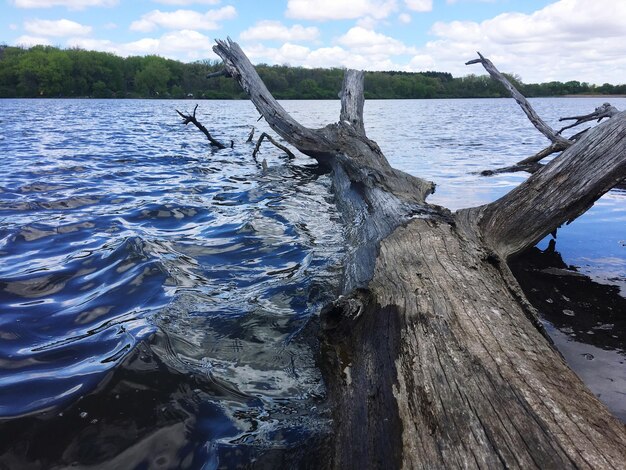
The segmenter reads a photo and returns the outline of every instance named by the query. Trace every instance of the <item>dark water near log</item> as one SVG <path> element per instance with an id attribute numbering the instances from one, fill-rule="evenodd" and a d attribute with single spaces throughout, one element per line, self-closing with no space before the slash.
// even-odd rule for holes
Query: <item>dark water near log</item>
<path id="1" fill-rule="evenodd" d="M 262 147 L 267 170 L 252 160 L 252 146 L 244 142 L 258 115 L 249 102 L 201 102 L 198 115 L 219 139 L 236 141 L 233 148 L 213 153 L 196 129 L 183 129 L 173 110 L 191 108 L 191 102 L 157 101 L 1 100 L 0 105 L 0 257 L 0 468 L 47 468 L 74 464 L 124 468 L 227 468 L 255 463 L 257 467 L 288 467 L 307 460 L 302 450 L 322 437 L 328 425 L 323 388 L 311 346 L 300 333 L 336 291 L 342 263 L 342 227 L 332 201 L 329 178 L 303 155 L 290 164 L 274 146 Z M 619 417 L 626 419 L 625 315 L 626 271 L 626 192 L 613 190 L 578 221 L 560 230 L 554 247 L 545 242 L 514 265 L 527 292 L 542 313 L 564 356 Z M 445 100 L 437 101 L 374 101 L 366 103 L 366 128 L 395 166 L 439 183 L 431 201 L 455 209 L 492 201 L 525 178 L 524 174 L 481 177 L 473 172 L 510 164 L 537 151 L 545 142 L 510 100 Z M 306 125 L 321 126 L 338 118 L 339 102 L 286 102 L 284 106 Z M 534 101 L 539 113 L 554 124 L 558 116 L 588 113 L 603 99 L 543 99 Z M 612 102 L 624 110 L 626 99 Z"/>

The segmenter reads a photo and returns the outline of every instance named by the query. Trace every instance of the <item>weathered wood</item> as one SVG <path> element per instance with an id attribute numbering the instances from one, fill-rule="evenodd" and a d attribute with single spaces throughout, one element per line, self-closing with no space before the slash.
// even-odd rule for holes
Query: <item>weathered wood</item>
<path id="1" fill-rule="evenodd" d="M 572 120 L 576 121 L 574 123 L 564 127 L 557 132 L 560 134 L 565 130 L 575 127 L 583 123 L 595 120 L 598 122 L 605 118 L 609 118 L 619 113 L 619 110 L 613 106 L 609 103 L 605 103 L 594 110 L 594 112 L 582 116 L 566 117 L 560 118 L 559 121 Z"/>
<path id="2" fill-rule="evenodd" d="M 622 114 L 596 127 L 529 180 L 525 190 L 514 191 L 493 204 L 452 214 L 446 209 L 424 203 L 433 185 L 391 168 L 378 146 L 361 132 L 362 107 L 342 105 L 341 122 L 314 130 L 299 125 L 271 97 L 240 48 L 230 41 L 219 41 L 214 50 L 223 58 L 230 74 L 240 82 L 270 126 L 286 140 L 331 169 L 337 203 L 346 223 L 347 256 L 341 297 L 320 314 L 322 363 L 335 423 L 330 462 L 320 460 L 319 465 L 344 468 L 622 468 L 626 457 L 626 430 L 587 389 L 554 349 L 504 260 L 553 225 L 552 220 L 567 220 L 588 207 L 624 171 L 626 119 Z M 344 80 L 343 99 L 356 100 L 354 80 Z M 516 201 L 521 217 L 508 207 Z M 548 210 L 551 219 L 540 214 Z"/>
<path id="3" fill-rule="evenodd" d="M 365 131 L 363 119 L 364 99 L 364 71 L 349 70 L 346 71 L 342 88 L 341 99 L 341 103 L 340 120 L 350 123 L 358 133 L 365 135 Z"/>
<path id="4" fill-rule="evenodd" d="M 591 207 L 599 197 L 622 181 L 626 176 L 626 113 L 620 113 L 608 121 L 591 130 L 577 142 L 519 186 L 497 201 L 477 209 L 469 209 L 481 227 L 481 232 L 491 246 L 504 258 L 520 252 L 536 243 L 559 226 L 572 221 Z"/>
<path id="5" fill-rule="evenodd" d="M 534 155 L 520 161 L 515 165 L 527 165 L 532 163 L 536 163 L 549 156 L 555 153 L 561 152 L 561 151 L 565 150 L 565 147 L 557 143 L 558 144 L 552 144 L 548 147 L 542 150 Z"/>
<path id="6" fill-rule="evenodd" d="M 563 131 L 593 120 L 601 121 L 605 118 L 616 116 L 620 111 L 609 103 L 605 103 L 589 114 L 581 116 L 567 117 L 560 118 L 559 121 L 573 120 L 577 122 L 555 131 L 540 118 L 527 100 L 494 65 L 491 61 L 478 52 L 479 59 L 468 61 L 466 65 L 481 63 L 493 79 L 503 84 L 510 94 L 520 106 L 534 126 L 552 142 L 550 146 L 531 156 L 518 162 L 514 165 L 494 170 L 486 170 L 480 173 L 485 176 L 507 172 L 527 171 L 535 173 L 539 168 L 536 164 L 548 156 L 565 150 L 584 135 L 589 129 L 584 130 L 572 136 L 568 139 L 561 135 Z"/>
<path id="7" fill-rule="evenodd" d="M 493 79 L 499 82 L 505 87 L 520 106 L 534 126 L 553 143 L 559 143 L 566 147 L 572 144 L 570 141 L 561 136 L 539 117 L 528 101 L 493 64 L 490 60 L 486 58 L 479 52 L 477 52 L 479 58 L 466 62 L 466 65 L 481 63 L 485 69 Z"/>
<path id="8" fill-rule="evenodd" d="M 206 136 L 210 143 L 210 145 L 215 147 L 219 149 L 223 149 L 227 147 L 226 146 L 214 138 L 212 136 L 206 127 L 198 121 L 196 117 L 196 113 L 198 106 L 196 103 L 192 114 L 185 114 L 176 109 L 176 111 L 183 119 L 183 124 L 186 125 L 192 123 Z M 235 144 L 231 141 L 231 147 Z"/>
<path id="9" fill-rule="evenodd" d="M 285 146 L 281 144 L 274 139 L 267 133 L 263 132 L 260 136 L 257 142 L 254 150 L 252 155 L 255 160 L 258 153 L 263 140 L 267 139 L 271 143 L 279 149 L 286 153 L 289 159 L 295 159 L 295 155 Z M 251 138 L 253 130 L 249 137 Z"/>

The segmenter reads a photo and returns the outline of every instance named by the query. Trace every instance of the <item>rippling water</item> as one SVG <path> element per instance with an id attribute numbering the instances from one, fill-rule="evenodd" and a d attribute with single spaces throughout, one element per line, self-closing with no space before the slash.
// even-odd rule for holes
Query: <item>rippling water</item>
<path id="1" fill-rule="evenodd" d="M 342 262 L 342 227 L 333 204 L 328 176 L 317 171 L 313 161 L 301 155 L 290 164 L 276 148 L 267 145 L 259 157 L 267 160 L 267 171 L 251 157 L 252 145 L 243 143 L 258 116 L 250 102 L 215 101 L 201 102 L 198 115 L 218 139 L 235 141 L 233 148 L 213 153 L 198 131 L 182 127 L 173 110 L 191 108 L 191 101 L 1 100 L 0 105 L 0 152 L 4 169 L 0 175 L 0 447 L 0 463 L 14 467 L 30 463 L 34 468 L 73 463 L 134 466 L 215 468 L 253 460 L 272 466 L 299 462 L 301 444 L 322 438 L 328 417 L 322 401 L 324 391 L 311 346 L 299 334 L 336 290 Z M 454 209 L 490 202 L 524 179 L 524 174 L 479 177 L 474 172 L 512 163 L 539 150 L 545 142 L 510 100 L 440 100 L 436 101 L 371 101 L 366 103 L 366 128 L 395 166 L 439 183 L 432 201 Z M 581 219 L 560 232 L 556 246 L 567 263 L 605 283 L 626 289 L 625 237 L 626 194 L 613 190 Z M 337 119 L 339 102 L 285 102 L 285 107 L 305 124 L 318 127 Z M 554 122 L 559 116 L 586 113 L 603 101 L 596 99 L 536 99 L 537 112 Z M 626 380 L 622 346 L 612 346 L 609 352 L 623 359 L 616 378 Z M 612 102 L 623 110 L 626 99 Z"/>

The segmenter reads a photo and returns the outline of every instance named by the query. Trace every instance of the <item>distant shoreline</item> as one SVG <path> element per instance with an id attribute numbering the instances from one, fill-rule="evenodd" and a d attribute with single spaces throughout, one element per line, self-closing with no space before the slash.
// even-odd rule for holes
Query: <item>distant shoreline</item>
<path id="1" fill-rule="evenodd" d="M 40 96 L 42 97 L 0 97 L 0 100 L 7 100 L 11 99 L 20 100 L 34 100 L 38 99 L 47 100 L 135 100 L 158 101 L 246 101 L 250 98 L 241 98 L 237 97 L 227 98 L 177 98 L 121 97 L 109 97 L 105 98 L 82 96 L 72 97 L 74 96 L 60 97 Z M 502 96 L 498 97 L 443 97 L 421 98 L 366 98 L 366 101 L 409 100 L 454 100 L 497 99 L 514 99 L 509 96 Z M 572 94 L 570 95 L 536 96 L 527 96 L 528 99 L 542 98 L 605 98 L 609 99 L 614 98 L 626 98 L 626 94 L 613 94 L 609 95 L 601 94 Z M 338 101 L 340 98 L 310 98 L 300 97 L 282 98 L 275 98 L 279 101 Z"/>
<path id="2" fill-rule="evenodd" d="M 574 94 L 570 95 L 562 95 L 556 96 L 554 97 L 573 98 L 593 98 L 597 97 L 618 98 L 626 98 L 626 94 Z"/>

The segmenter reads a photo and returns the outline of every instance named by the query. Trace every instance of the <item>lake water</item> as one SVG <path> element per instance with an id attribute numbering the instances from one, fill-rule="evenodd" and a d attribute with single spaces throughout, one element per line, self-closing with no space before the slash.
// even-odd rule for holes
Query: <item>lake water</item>
<path id="1" fill-rule="evenodd" d="M 56 465 L 106 465 L 110 468 L 229 468 L 251 460 L 269 468 L 294 465 L 306 458 L 303 449 L 323 438 L 329 424 L 322 381 L 305 330 L 310 318 L 336 294 L 342 263 L 342 226 L 330 192 L 330 179 L 302 154 L 291 163 L 275 148 L 265 143 L 258 158 L 267 161 L 267 171 L 251 157 L 253 145 L 245 143 L 251 125 L 267 130 L 248 101 L 201 101 L 197 116 L 221 141 L 234 141 L 233 148 L 213 152 L 197 129 L 182 127 L 174 109 L 192 110 L 191 101 L 79 100 L 0 100 L 0 257 L 0 468 L 49 468 Z M 568 361 L 618 417 L 626 419 L 625 317 L 626 269 L 626 191 L 612 190 L 581 218 L 559 231 L 555 248 L 544 241 L 515 269 L 530 276 L 522 284 L 545 317 L 547 327 Z M 492 201 L 525 179 L 524 173 L 481 177 L 476 172 L 509 165 L 547 145 L 512 100 L 439 100 L 367 101 L 366 129 L 395 167 L 438 183 L 432 202 L 456 209 Z M 607 99 L 533 99 L 537 112 L 556 128 L 558 117 L 588 113 Z M 305 125 L 318 127 L 338 119 L 339 101 L 287 101 L 282 104 Z M 561 283 L 547 293 L 539 287 L 551 284 L 550 270 L 573 267 L 596 282 L 574 273 L 578 293 L 597 287 L 601 294 L 576 301 Z M 611 99 L 613 105 L 626 110 L 626 99 Z"/>

